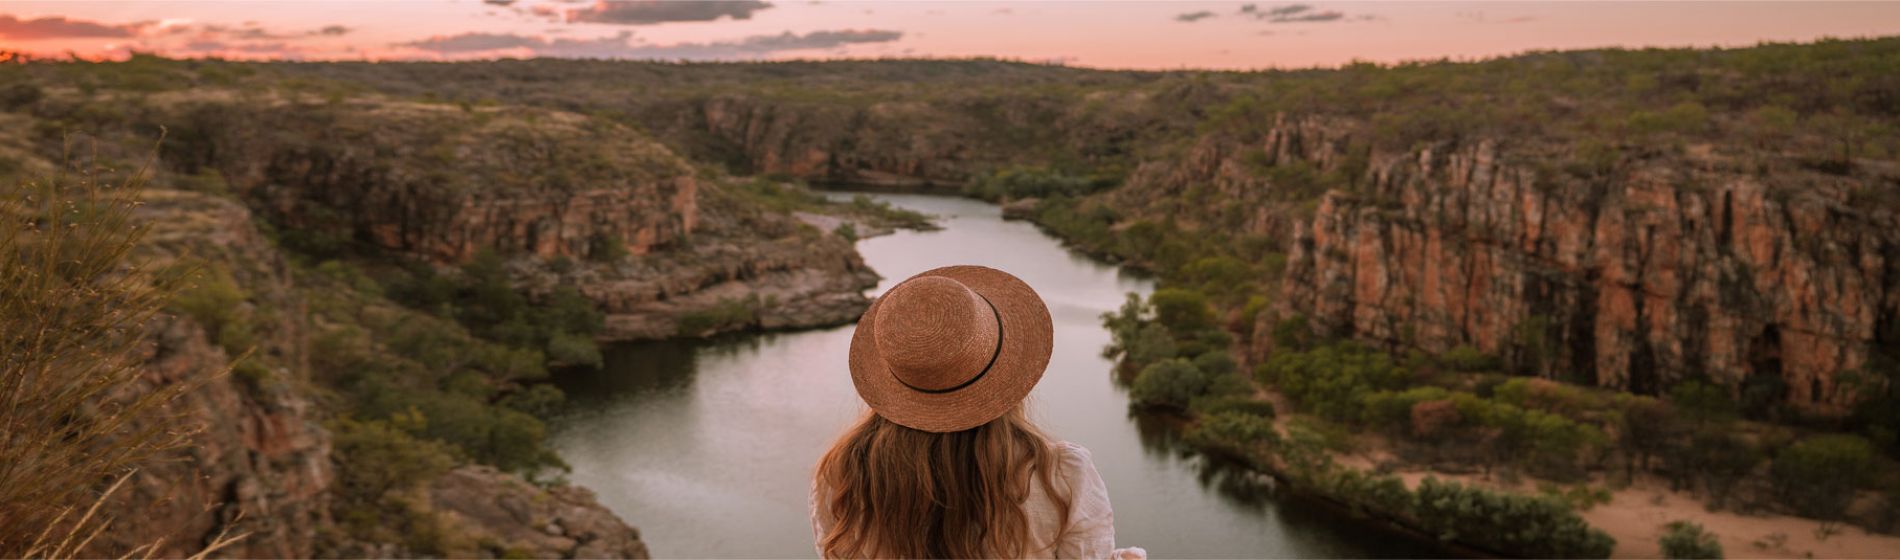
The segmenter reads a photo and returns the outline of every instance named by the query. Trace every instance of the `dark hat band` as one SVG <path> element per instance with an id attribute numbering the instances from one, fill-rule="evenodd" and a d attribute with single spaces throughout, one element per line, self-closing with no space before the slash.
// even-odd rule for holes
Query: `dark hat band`
<path id="1" fill-rule="evenodd" d="M 1003 347 L 1004 333 L 1002 318 L 994 304 L 980 293 L 972 291 L 989 307 L 997 323 L 997 336 L 996 344 L 989 361 L 981 371 L 967 380 L 955 386 L 942 389 L 928 389 L 909 384 L 901 376 L 891 375 L 891 377 L 906 387 L 919 392 L 934 394 L 950 393 L 967 387 L 981 379 L 993 368 L 997 361 Z"/>

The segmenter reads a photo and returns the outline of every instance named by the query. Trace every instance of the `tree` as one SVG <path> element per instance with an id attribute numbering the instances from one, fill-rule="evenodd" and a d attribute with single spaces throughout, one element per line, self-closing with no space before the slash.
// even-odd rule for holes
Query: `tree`
<path id="1" fill-rule="evenodd" d="M 1149 300 L 1154 310 L 1156 320 L 1166 327 L 1178 338 L 1184 338 L 1215 327 L 1215 317 L 1206 297 L 1198 291 L 1175 288 L 1165 288 L 1156 291 L 1150 296 Z"/>
<path id="2" fill-rule="evenodd" d="M 1185 408 L 1193 398 L 1200 395 L 1205 389 L 1205 381 L 1201 372 L 1187 360 L 1174 358 L 1149 365 L 1138 374 L 1132 389 L 1132 396 L 1135 401 L 1147 405 L 1158 405 Z"/>
<path id="3" fill-rule="evenodd" d="M 1622 446 L 1626 459 L 1626 476 L 1633 478 L 1636 471 L 1648 471 L 1651 458 L 1668 451 L 1682 429 L 1674 409 L 1669 404 L 1651 397 L 1639 396 L 1627 396 L 1618 419 L 1618 443 Z"/>
<path id="4" fill-rule="evenodd" d="M 1660 542 L 1664 558 L 1674 560 L 1719 560 L 1724 558 L 1722 547 L 1715 535 L 1706 531 L 1698 524 L 1686 521 L 1676 521 L 1668 524 Z"/>
<path id="5" fill-rule="evenodd" d="M 1875 449 L 1866 439 L 1853 435 L 1831 434 L 1811 437 L 1781 450 L 1771 466 L 1771 481 L 1781 500 L 1802 515 L 1826 521 L 1836 521 L 1841 518 L 1857 491 L 1867 485 L 1876 474 Z"/>
<path id="6" fill-rule="evenodd" d="M 1754 446 L 1740 437 L 1729 432 L 1717 430 L 1706 430 L 1696 434 L 1692 439 L 1689 453 L 1691 460 L 1693 477 L 1701 481 L 1711 507 L 1719 508 L 1725 505 L 1734 488 L 1749 475 L 1753 473 L 1762 458 Z"/>

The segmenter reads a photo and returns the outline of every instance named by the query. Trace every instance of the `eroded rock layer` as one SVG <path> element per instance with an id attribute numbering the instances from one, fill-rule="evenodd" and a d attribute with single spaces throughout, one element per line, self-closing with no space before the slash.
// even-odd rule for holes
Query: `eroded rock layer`
<path id="1" fill-rule="evenodd" d="M 1891 210 L 1853 205 L 1855 191 L 1891 178 L 1821 174 L 1786 164 L 1755 172 L 1708 152 L 1630 160 L 1619 170 L 1593 179 L 1550 177 L 1497 141 L 1448 144 L 1374 159 L 1353 189 L 1329 192 L 1311 218 L 1295 228 L 1277 318 L 1304 315 L 1319 332 L 1441 352 L 1465 344 L 1497 355 L 1524 372 L 1653 394 L 1677 380 L 1705 376 L 1731 387 L 1754 386 L 1777 392 L 1788 402 L 1813 409 L 1836 410 L 1850 400 L 1837 376 L 1860 366 L 1875 343 L 1900 317 L 1900 220 Z M 1278 130 L 1261 150 L 1285 158 L 1290 143 L 1325 167 L 1327 139 L 1292 125 Z"/>

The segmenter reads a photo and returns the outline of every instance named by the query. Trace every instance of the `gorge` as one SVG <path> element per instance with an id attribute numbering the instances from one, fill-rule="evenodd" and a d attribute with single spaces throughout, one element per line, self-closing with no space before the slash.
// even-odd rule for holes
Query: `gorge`
<path id="1" fill-rule="evenodd" d="M 1620 470 L 1683 477 L 1707 465 L 1669 463 L 1714 426 L 1732 426 L 1754 459 L 1740 486 L 1758 511 L 1818 518 L 1774 496 L 1772 456 L 1825 433 L 1857 438 L 1890 467 L 1897 448 L 1892 379 L 1900 378 L 1900 81 L 1900 40 L 1866 39 L 1744 49 L 1551 52 L 1490 60 L 1271 72 L 1116 72 L 988 60 L 897 60 L 704 65 L 562 60 L 443 63 L 252 63 L 136 57 L 126 62 L 38 62 L 0 66 L 0 175 L 20 179 L 91 166 L 126 175 L 160 143 L 141 213 L 154 227 L 142 256 L 203 271 L 152 331 L 143 369 L 154 387 L 200 372 L 233 369 L 177 403 L 204 432 L 182 459 L 143 470 L 117 512 L 168 511 L 98 544 L 105 552 L 168 536 L 180 556 L 224 529 L 249 533 L 232 556 L 641 556 L 648 552 L 631 511 L 664 515 L 665 504 L 631 505 L 581 432 L 619 406 L 605 393 L 643 375 L 694 376 L 719 387 L 743 370 L 729 356 L 828 343 L 837 329 L 696 344 L 679 339 L 848 325 L 903 265 L 880 265 L 893 239 L 924 240 L 925 219 L 871 199 L 824 198 L 803 186 L 839 183 L 987 199 L 1077 251 L 1153 277 L 1127 282 L 1019 225 L 1004 237 L 944 232 L 967 246 L 1030 247 L 1088 274 L 1089 300 L 1055 311 L 1085 335 L 1125 292 L 1168 291 L 1207 315 L 1169 339 L 1162 361 L 1207 362 L 1272 401 L 1271 430 L 1237 456 L 1296 433 L 1382 432 L 1359 411 L 1331 416 L 1287 384 L 1290 358 L 1362 351 L 1405 363 L 1403 379 L 1368 393 L 1413 394 L 1394 433 L 1430 435 L 1478 421 L 1477 404 L 1510 382 L 1596 404 L 1582 412 L 1526 400 L 1508 404 L 1571 419 L 1582 443 L 1568 451 L 1586 490 Z M 1089 335 L 1067 349 L 1096 404 L 1057 400 L 1057 419 L 1177 488 L 1196 474 L 1171 457 L 1179 444 L 1123 446 L 1149 437 L 1207 435 L 1213 396 L 1130 417 L 1097 351 L 1125 341 Z M 1831 515 L 1876 532 L 1894 527 L 1890 469 L 1849 491 L 1853 507 Z M 1178 550 L 1239 556 L 1258 544 L 1288 555 L 1416 555 L 1284 533 L 1276 545 L 1227 536 L 1239 548 Z M 1629 417 L 1660 401 L 1688 418 L 1658 454 L 1626 449 Z M 1196 489 L 1189 504 L 1136 499 L 1156 511 L 1242 511 L 1198 525 L 1226 530 L 1262 514 Z M 1383 475 L 1432 463 L 1361 442 L 1362 470 Z M 894 198 L 957 219 L 994 210 L 966 200 Z M 631 402 L 697 407 L 669 389 L 640 388 Z M 1492 444 L 1508 430 L 1485 424 L 1446 439 Z M 1179 327 L 1154 308 L 1135 322 Z M 1685 395 L 1717 401 L 1705 419 Z M 1122 347 L 1125 378 L 1145 369 Z M 1762 535 L 1727 535 L 1732 553 Z M 1153 429 L 1153 418 L 1177 418 L 1178 429 Z"/>

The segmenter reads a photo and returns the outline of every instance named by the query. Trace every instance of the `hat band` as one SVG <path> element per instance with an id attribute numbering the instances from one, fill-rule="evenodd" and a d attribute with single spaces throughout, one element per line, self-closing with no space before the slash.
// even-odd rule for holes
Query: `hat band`
<path id="1" fill-rule="evenodd" d="M 892 375 L 899 383 L 915 391 L 932 394 L 939 394 L 953 392 L 967 387 L 981 379 L 992 369 L 1000 356 L 1004 337 L 1003 323 L 1000 314 L 992 302 L 980 293 L 976 293 L 989 307 L 997 323 L 997 341 L 990 360 L 982 370 L 964 382 L 952 387 L 941 389 L 929 389 L 918 387 L 907 382 L 900 376 Z"/>

